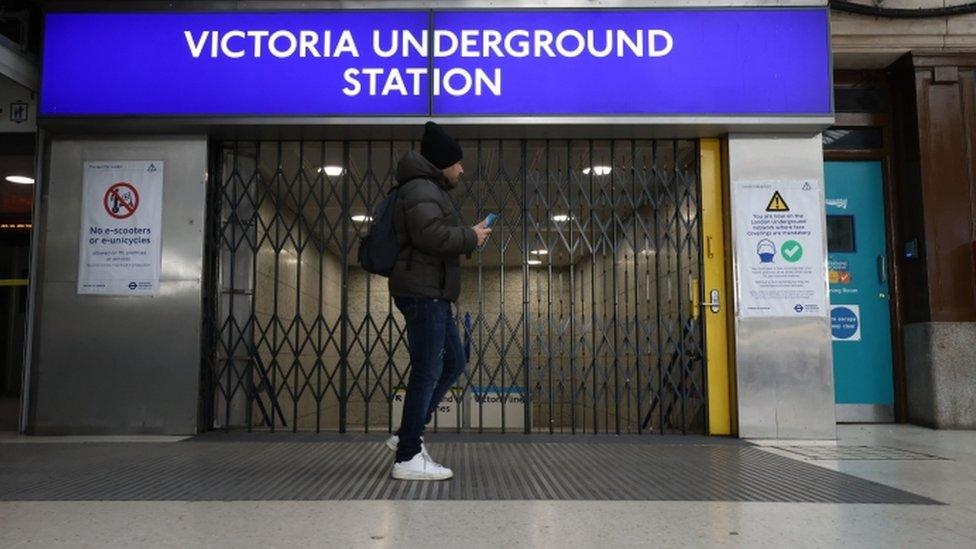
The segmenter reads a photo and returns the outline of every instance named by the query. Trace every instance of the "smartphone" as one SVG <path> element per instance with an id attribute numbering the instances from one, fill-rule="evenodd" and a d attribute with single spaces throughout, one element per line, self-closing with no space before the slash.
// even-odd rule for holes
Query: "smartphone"
<path id="1" fill-rule="evenodd" d="M 485 219 L 484 224 L 486 228 L 491 228 L 495 221 L 496 221 L 498 217 L 499 216 L 494 213 L 489 213 Z"/>

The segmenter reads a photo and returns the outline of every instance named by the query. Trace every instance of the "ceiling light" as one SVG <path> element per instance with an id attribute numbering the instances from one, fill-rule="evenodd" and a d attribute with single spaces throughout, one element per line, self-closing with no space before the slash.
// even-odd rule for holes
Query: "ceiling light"
<path id="1" fill-rule="evenodd" d="M 328 176 L 333 177 L 337 177 L 342 175 L 345 173 L 345 169 L 341 166 L 333 165 L 327 165 L 317 169 L 318 173 L 324 173 Z"/>
<path id="2" fill-rule="evenodd" d="M 570 220 L 571 218 L 569 215 L 565 214 L 556 214 L 551 217 L 552 221 L 557 222 L 566 222 Z"/>
<path id="3" fill-rule="evenodd" d="M 372 217 L 367 215 L 363 215 L 362 214 L 358 215 L 355 215 L 351 216 L 351 220 L 354 222 L 360 223 L 365 222 L 370 222 L 372 221 Z"/>
<path id="4" fill-rule="evenodd" d="M 588 175 L 592 174 L 598 176 L 608 175 L 613 169 L 609 166 L 593 166 L 582 169 L 584 175 Z"/>
<path id="5" fill-rule="evenodd" d="M 527 264 L 531 266 L 537 266 L 542 265 L 542 260 L 531 259 L 527 261 Z"/>
<path id="6" fill-rule="evenodd" d="M 530 254 L 540 256 L 548 255 L 548 253 L 549 253 L 547 249 L 538 249 L 530 251 Z"/>
<path id="7" fill-rule="evenodd" d="M 5 178 L 7 182 L 18 184 L 34 184 L 35 180 L 30 177 L 18 175 L 10 175 Z"/>

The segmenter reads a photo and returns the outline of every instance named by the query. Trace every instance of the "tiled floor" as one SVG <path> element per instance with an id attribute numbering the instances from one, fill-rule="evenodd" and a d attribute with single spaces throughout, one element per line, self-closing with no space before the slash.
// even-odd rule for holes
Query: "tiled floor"
<path id="1" fill-rule="evenodd" d="M 934 460 L 945 459 L 935 455 L 883 446 L 851 445 L 834 445 L 801 445 L 771 446 L 770 448 L 797 455 L 809 460 L 837 461 L 844 460 L 867 460 L 871 461 L 884 460 Z"/>
<path id="2" fill-rule="evenodd" d="M 883 447 L 936 456 L 946 459 L 866 459 L 827 461 L 773 448 L 763 450 L 935 499 L 948 505 L 916 505 L 694 501 L 252 501 L 0 502 L 0 547 L 353 547 L 497 547 L 501 546 L 592 547 L 703 547 L 726 546 L 773 547 L 976 547 L 976 432 L 934 431 L 908 426 L 841 426 L 840 446 Z M 239 482 L 261 481 L 241 476 Z M 0 454 L 10 446 L 0 445 Z"/>

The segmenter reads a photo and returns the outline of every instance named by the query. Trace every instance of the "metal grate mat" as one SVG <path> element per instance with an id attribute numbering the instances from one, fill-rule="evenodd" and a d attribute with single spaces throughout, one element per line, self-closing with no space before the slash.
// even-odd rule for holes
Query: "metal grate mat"
<path id="1" fill-rule="evenodd" d="M 456 470 L 454 479 L 442 482 L 399 482 L 388 478 L 393 456 L 377 437 L 369 441 L 293 442 L 257 439 L 253 442 L 221 442 L 201 441 L 164 444 L 145 443 L 37 444 L 6 445 L 0 455 L 0 500 L 118 501 L 123 500 L 175 501 L 283 500 L 615 500 L 939 504 L 931 499 L 778 455 L 744 444 L 677 444 L 654 442 L 625 444 L 593 442 L 431 442 L 430 451 L 435 458 Z"/>

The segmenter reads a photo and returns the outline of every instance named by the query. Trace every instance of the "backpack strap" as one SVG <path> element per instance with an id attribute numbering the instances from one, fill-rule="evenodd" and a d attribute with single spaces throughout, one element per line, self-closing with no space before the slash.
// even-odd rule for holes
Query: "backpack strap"
<path id="1" fill-rule="evenodd" d="M 409 231 L 406 236 L 408 244 L 407 251 L 406 270 L 411 272 L 413 263 L 413 246 L 409 244 Z M 401 188 L 409 183 L 414 180 L 410 180 L 401 184 L 397 184 L 391 188 L 390 193 L 397 191 Z M 395 207 L 398 207 L 398 203 Z M 394 212 L 394 218 L 396 213 Z M 399 199 L 397 202 L 399 203 Z"/>

